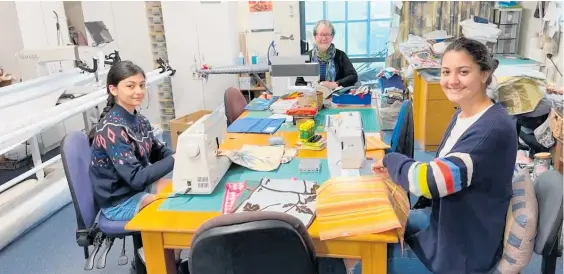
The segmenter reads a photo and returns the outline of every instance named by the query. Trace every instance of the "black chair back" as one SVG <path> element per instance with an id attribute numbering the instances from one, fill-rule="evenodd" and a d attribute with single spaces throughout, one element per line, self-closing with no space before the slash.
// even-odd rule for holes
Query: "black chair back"
<path id="1" fill-rule="evenodd" d="M 273 212 L 245 212 L 219 216 L 203 224 L 194 236 L 192 243 L 188 260 L 190 273 L 207 274 L 297 274 L 312 274 L 317 273 L 317 266 L 313 243 L 305 227 L 301 221 L 288 214 Z"/>
<path id="2" fill-rule="evenodd" d="M 555 273 L 557 258 L 562 256 L 562 250 L 561 237 L 563 221 L 563 175 L 553 170 L 549 170 L 539 175 L 535 180 L 535 191 L 538 203 L 538 209 L 539 215 L 538 222 L 537 235 L 535 241 L 535 248 L 534 252 L 542 256 L 541 274 L 551 274 Z"/>

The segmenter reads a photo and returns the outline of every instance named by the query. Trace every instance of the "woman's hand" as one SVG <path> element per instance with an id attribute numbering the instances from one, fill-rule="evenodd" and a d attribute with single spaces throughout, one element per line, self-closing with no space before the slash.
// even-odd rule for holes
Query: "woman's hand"
<path id="1" fill-rule="evenodd" d="M 319 85 L 321 85 L 330 89 L 334 89 L 338 87 L 339 85 L 335 82 L 323 81 L 319 83 L 321 84 Z"/>
<path id="2" fill-rule="evenodd" d="M 381 159 L 376 162 L 377 163 L 372 164 L 371 168 L 374 173 L 377 174 L 382 174 L 386 175 L 388 174 L 387 170 L 384 166 L 383 164 L 383 160 Z"/>

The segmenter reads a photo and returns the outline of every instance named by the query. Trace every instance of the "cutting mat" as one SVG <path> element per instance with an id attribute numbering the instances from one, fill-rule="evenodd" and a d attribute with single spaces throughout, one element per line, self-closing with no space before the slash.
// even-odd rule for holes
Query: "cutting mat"
<path id="1" fill-rule="evenodd" d="M 208 195 L 181 195 L 172 197 L 165 200 L 158 210 L 165 211 L 184 211 L 207 212 L 221 212 L 222 203 L 225 189 L 225 182 L 238 182 L 247 181 L 249 189 L 244 192 L 239 199 L 241 201 L 249 197 L 252 190 L 259 184 L 260 180 L 264 178 L 281 179 L 297 178 L 302 180 L 315 181 L 321 184 L 330 178 L 329 167 L 326 159 L 321 159 L 321 169 L 320 173 L 300 173 L 298 168 L 300 162 L 300 158 L 296 158 L 287 164 L 282 164 L 278 170 L 270 172 L 263 172 L 253 171 L 237 165 L 233 165 L 222 179 L 220 183 L 212 194 Z"/>

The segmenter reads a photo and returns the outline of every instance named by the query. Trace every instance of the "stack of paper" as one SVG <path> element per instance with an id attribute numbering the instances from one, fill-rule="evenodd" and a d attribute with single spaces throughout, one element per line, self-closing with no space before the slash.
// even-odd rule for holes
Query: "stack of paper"
<path id="1" fill-rule="evenodd" d="M 317 218 L 321 240 L 350 236 L 378 233 L 394 230 L 398 233 L 398 238 L 402 243 L 409 210 L 409 203 L 406 191 L 391 181 L 387 177 L 379 175 L 356 177 L 339 177 L 333 178 L 323 184 L 317 191 Z"/>
<path id="2" fill-rule="evenodd" d="M 298 100 L 296 99 L 292 99 L 288 100 L 279 100 L 270 105 L 270 109 L 273 113 L 278 114 L 284 114 L 290 109 L 294 108 L 298 106 Z"/>

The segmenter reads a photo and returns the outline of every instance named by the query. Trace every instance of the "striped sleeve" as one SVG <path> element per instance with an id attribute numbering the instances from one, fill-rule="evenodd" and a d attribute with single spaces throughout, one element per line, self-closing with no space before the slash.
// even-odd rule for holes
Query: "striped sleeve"
<path id="1" fill-rule="evenodd" d="M 407 173 L 407 187 L 411 193 L 418 196 L 422 196 L 428 198 L 437 198 L 444 197 L 457 192 L 471 185 L 473 170 L 473 161 L 469 154 L 465 153 L 451 153 L 442 158 L 437 158 L 429 163 L 426 163 L 413 161 L 410 166 Z M 399 178 L 392 178 L 396 182 L 402 180 Z"/>

